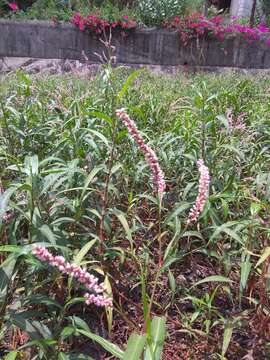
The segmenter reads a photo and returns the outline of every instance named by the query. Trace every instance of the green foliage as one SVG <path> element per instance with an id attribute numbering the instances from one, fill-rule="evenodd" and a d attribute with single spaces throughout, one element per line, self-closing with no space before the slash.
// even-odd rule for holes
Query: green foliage
<path id="1" fill-rule="evenodd" d="M 106 1 L 100 0 L 93 1 L 87 0 L 37 0 L 22 4 L 18 3 L 19 10 L 13 13 L 6 5 L 6 1 L 0 0 L 0 8 L 4 9 L 3 15 L 10 18 L 19 18 L 51 20 L 66 21 L 70 21 L 74 13 L 79 12 L 84 16 L 91 14 L 99 13 L 105 19 L 111 22 L 123 19 L 123 16 L 129 16 L 130 19 L 134 19 L 139 24 L 143 23 L 149 26 L 161 25 L 163 21 L 172 17 L 195 11 L 202 9 L 202 0 L 191 1 L 189 0 L 148 0 L 133 1 L 113 0 Z"/>
<path id="2" fill-rule="evenodd" d="M 174 16 L 178 16 L 183 14 L 187 8 L 188 2 L 187 0 L 147 0 L 141 0 L 138 2 L 138 6 L 143 22 L 147 25 L 159 25 L 166 19 L 168 19 Z"/>
<path id="3" fill-rule="evenodd" d="M 161 357 L 167 328 L 171 340 L 179 330 L 194 359 L 201 358 L 193 345 L 206 338 L 216 355 L 234 357 L 232 339 L 236 342 L 238 330 L 255 338 L 248 320 L 264 323 L 257 316 L 270 313 L 268 276 L 269 266 L 269 155 L 270 123 L 269 79 L 235 75 L 196 75 L 191 77 L 154 75 L 146 71 L 137 72 L 124 68 L 113 69 L 107 65 L 102 73 L 87 79 L 64 76 L 29 76 L 21 72 L 4 78 L 0 84 L 0 161 L 1 165 L 0 226 L 1 245 L 0 288 L 0 343 L 6 345 L 5 334 L 19 329 L 29 335 L 25 343 L 16 345 L 19 356 L 29 347 L 37 359 L 91 358 L 81 348 L 81 339 L 91 339 L 119 358 L 129 354 L 157 360 Z M 84 288 L 36 259 L 30 251 L 36 242 L 99 276 L 113 295 L 114 307 L 101 316 L 102 310 L 86 306 L 83 299 Z M 115 108 L 126 108 L 146 141 L 156 152 L 166 178 L 167 189 L 161 204 L 153 193 L 149 169 L 142 154 L 127 134 L 127 130 L 115 115 Z M 187 215 L 197 196 L 198 178 L 196 160 L 202 157 L 209 168 L 211 177 L 210 195 L 198 224 L 187 227 Z M 101 329 L 101 318 L 110 332 L 110 339 Z M 232 125 L 226 114 L 230 107 L 234 116 Z M 237 356 L 245 357 L 245 349 L 239 347 Z M 241 119 L 243 127 L 237 127 L 237 118 Z M 256 339 L 265 336 L 256 330 Z M 124 336 L 118 329 L 128 329 Z M 263 344 L 259 351 L 264 354 Z"/>
<path id="4" fill-rule="evenodd" d="M 13 14 L 13 16 L 17 16 L 25 17 L 31 19 L 45 19 L 43 20 L 50 19 L 57 19 L 65 21 L 69 21 L 72 15 L 73 11 L 71 6 L 71 2 L 63 0 L 36 0 L 31 7 L 27 8 L 24 13 L 20 11 L 18 14 Z"/>
<path id="5" fill-rule="evenodd" d="M 262 5 L 263 11 L 265 15 L 267 25 L 269 26 L 270 22 L 270 0 L 262 0 Z"/>

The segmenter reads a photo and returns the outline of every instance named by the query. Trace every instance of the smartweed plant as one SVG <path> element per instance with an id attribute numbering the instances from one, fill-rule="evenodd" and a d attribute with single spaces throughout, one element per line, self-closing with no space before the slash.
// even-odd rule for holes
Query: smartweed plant
<path id="1" fill-rule="evenodd" d="M 104 38 L 106 60 L 99 74 L 88 79 L 71 76 L 29 76 L 21 72 L 8 76 L 1 84 L 0 137 L 1 187 L 0 204 L 1 263 L 0 299 L 1 353 L 4 358 L 59 359 L 102 359 L 108 354 L 120 359 L 205 358 L 211 353 L 214 358 L 245 356 L 252 352 L 253 356 L 268 357 L 269 295 L 269 119 L 269 80 L 236 75 L 219 76 L 198 75 L 187 78 L 151 74 L 145 70 L 133 71 L 127 68 L 113 66 L 114 48 L 110 38 Z"/>

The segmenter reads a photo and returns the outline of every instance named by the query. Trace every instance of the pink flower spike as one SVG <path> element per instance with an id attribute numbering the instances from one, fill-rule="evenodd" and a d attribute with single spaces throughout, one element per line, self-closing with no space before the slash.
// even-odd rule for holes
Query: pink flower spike
<path id="1" fill-rule="evenodd" d="M 88 305 L 93 303 L 97 306 L 112 306 L 112 299 L 107 296 L 105 287 L 103 283 L 98 284 L 98 278 L 89 273 L 84 269 L 77 265 L 68 263 L 63 256 L 55 256 L 50 253 L 46 248 L 39 246 L 34 246 L 32 251 L 35 256 L 41 261 L 46 262 L 50 265 L 56 267 L 61 272 L 68 275 L 72 275 L 77 281 L 85 286 L 89 290 L 93 292 L 93 294 L 85 294 L 85 300 L 86 304 Z"/>
<path id="2" fill-rule="evenodd" d="M 266 41 L 266 44 L 270 46 L 270 39 L 269 37 Z"/>
<path id="3" fill-rule="evenodd" d="M 157 193 L 159 194 L 161 199 L 165 190 L 166 186 L 164 179 L 164 174 L 158 163 L 158 159 L 155 153 L 149 146 L 145 144 L 143 138 L 139 133 L 137 127 L 135 123 L 129 116 L 124 109 L 116 109 L 116 114 L 123 122 L 126 127 L 127 127 L 128 131 L 139 147 L 144 154 L 145 158 L 149 165 L 152 173 L 152 179 Z"/>
<path id="4" fill-rule="evenodd" d="M 209 169 L 204 165 L 204 161 L 201 159 L 197 161 L 197 163 L 198 169 L 200 173 L 199 186 L 199 190 L 197 198 L 195 203 L 191 210 L 190 210 L 187 223 L 189 224 L 198 220 L 198 218 L 204 207 L 207 199 L 207 194 L 209 186 L 210 180 Z"/>
<path id="5" fill-rule="evenodd" d="M 8 5 L 12 11 L 16 11 L 20 9 L 19 8 L 17 4 L 13 2 L 12 3 L 8 3 Z"/>
<path id="6" fill-rule="evenodd" d="M 97 306 L 101 306 L 112 307 L 112 299 L 105 297 L 101 295 L 97 295 L 86 293 L 84 296 L 86 300 L 85 301 L 87 305 L 94 304 Z"/>

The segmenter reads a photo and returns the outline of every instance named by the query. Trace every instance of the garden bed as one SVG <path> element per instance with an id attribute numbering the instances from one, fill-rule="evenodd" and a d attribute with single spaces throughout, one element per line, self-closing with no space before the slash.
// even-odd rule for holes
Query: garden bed
<path id="1" fill-rule="evenodd" d="M 270 93 L 269 78 L 261 77 L 206 75 L 170 77 L 106 66 L 101 73 L 91 77 L 63 76 L 31 76 L 19 71 L 0 82 L 0 161 L 2 170 L 0 180 L 0 357 L 5 359 L 28 360 L 54 359 L 73 360 L 113 360 L 98 344 L 107 344 L 106 350 L 116 349 L 123 360 L 132 359 L 122 355 L 130 334 L 136 332 L 139 340 L 146 332 L 146 320 L 166 317 L 166 333 L 163 356 L 155 356 L 159 360 L 216 360 L 269 359 L 270 350 L 269 224 L 269 101 Z M 113 301 L 113 310 L 84 302 L 86 287 L 75 271 L 75 263 L 102 281 L 106 280 L 106 288 Z M 53 254 L 48 265 L 34 245 L 44 246 Z M 194 221 L 197 199 L 203 204 L 203 212 Z M 207 169 L 197 168 L 195 161 L 203 157 Z M 73 264 L 73 274 L 65 262 L 59 267 L 64 260 Z"/>
<path id="2" fill-rule="evenodd" d="M 118 32 L 113 33 L 112 43 L 116 46 L 116 58 L 118 63 L 139 64 L 152 64 L 170 66 L 186 65 L 191 66 L 224 67 L 266 69 L 270 68 L 270 47 L 262 40 L 250 43 L 240 37 L 229 37 L 222 42 L 213 38 L 206 38 L 202 40 L 193 39 L 186 45 L 182 44 L 176 30 L 160 29 L 136 29 L 124 37 Z M 55 59 L 83 59 L 85 54 L 91 63 L 100 61 L 95 53 L 101 54 L 105 49 L 98 36 L 80 31 L 73 25 L 68 23 L 57 23 L 50 21 L 26 21 L 0 20 L 0 29 L 1 33 L 0 44 L 0 57 L 23 57 Z"/>

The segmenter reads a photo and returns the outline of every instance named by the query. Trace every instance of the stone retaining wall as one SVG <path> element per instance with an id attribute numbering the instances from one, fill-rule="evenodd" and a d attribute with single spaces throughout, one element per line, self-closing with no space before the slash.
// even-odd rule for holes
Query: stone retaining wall
<path id="1" fill-rule="evenodd" d="M 250 44 L 240 38 L 228 39 L 224 42 L 213 39 L 205 40 L 201 44 L 195 40 L 186 46 L 181 43 L 177 32 L 164 29 L 142 29 L 135 31 L 124 38 L 117 34 L 113 35 L 113 43 L 116 47 L 116 56 L 119 63 L 171 66 L 185 65 L 194 66 L 270 69 L 270 46 L 266 45 L 264 40 Z M 49 21 L 22 21 L 0 20 L 0 57 L 22 57 L 52 59 L 66 59 L 83 60 L 83 51 L 91 62 L 98 62 L 98 58 L 94 53 L 102 54 L 104 47 L 97 37 L 81 32 L 73 24 L 63 23 L 55 24 Z"/>

